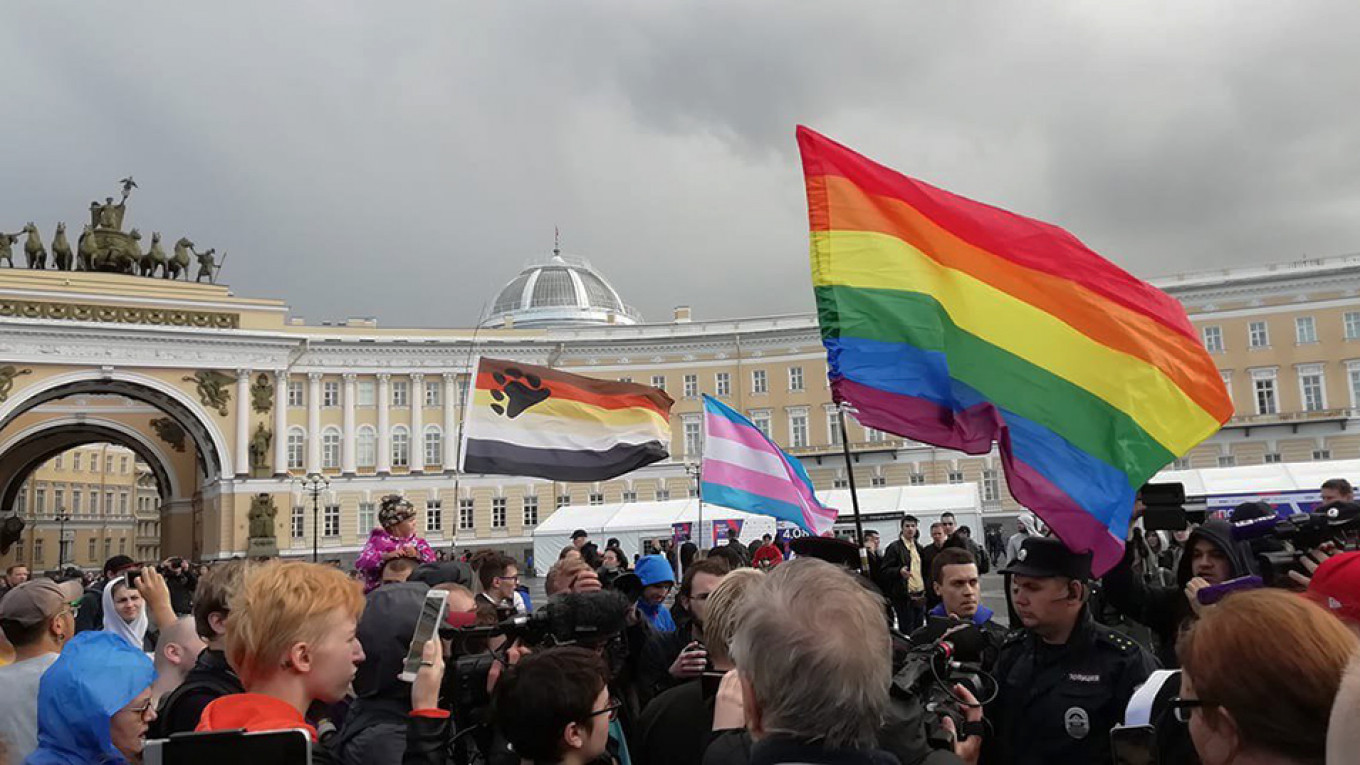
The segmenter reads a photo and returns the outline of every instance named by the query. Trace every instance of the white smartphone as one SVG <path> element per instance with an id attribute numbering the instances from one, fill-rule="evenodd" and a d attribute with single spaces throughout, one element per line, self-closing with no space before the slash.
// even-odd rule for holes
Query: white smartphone
<path id="1" fill-rule="evenodd" d="M 406 682 L 414 682 L 421 665 L 423 647 L 426 642 L 437 637 L 438 626 L 444 619 L 447 602 L 447 593 L 441 590 L 430 590 L 423 601 L 421 611 L 403 667 L 403 671 L 399 674 L 399 679 Z"/>

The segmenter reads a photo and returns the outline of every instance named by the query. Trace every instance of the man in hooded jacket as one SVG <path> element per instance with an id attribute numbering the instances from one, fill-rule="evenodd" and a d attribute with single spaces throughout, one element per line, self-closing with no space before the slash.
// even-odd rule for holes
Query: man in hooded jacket
<path id="1" fill-rule="evenodd" d="M 1155 654 L 1165 668 L 1179 667 L 1174 647 L 1180 634 L 1197 616 L 1200 607 L 1196 594 L 1202 588 L 1255 573 L 1248 544 L 1232 539 L 1232 527 L 1226 520 L 1211 519 L 1190 532 L 1176 574 L 1176 586 L 1160 587 L 1146 583 L 1132 569 L 1134 546 L 1127 546 L 1124 559 L 1102 579 L 1107 604 L 1126 616 L 1147 626 L 1156 637 Z"/>

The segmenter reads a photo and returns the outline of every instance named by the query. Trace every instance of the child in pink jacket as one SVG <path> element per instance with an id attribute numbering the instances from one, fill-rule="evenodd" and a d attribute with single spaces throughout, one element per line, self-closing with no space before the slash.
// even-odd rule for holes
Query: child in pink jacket
<path id="1" fill-rule="evenodd" d="M 436 555 L 426 541 L 415 534 L 415 512 L 410 502 L 399 495 L 386 495 L 382 500 L 378 516 L 380 527 L 372 530 L 363 550 L 354 565 L 364 576 L 366 594 L 380 585 L 383 566 L 389 560 L 400 557 L 412 558 L 424 563 L 435 561 Z"/>

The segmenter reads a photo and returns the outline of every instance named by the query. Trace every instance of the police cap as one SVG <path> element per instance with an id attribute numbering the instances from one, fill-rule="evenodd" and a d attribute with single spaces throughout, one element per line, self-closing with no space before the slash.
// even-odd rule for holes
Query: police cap
<path id="1" fill-rule="evenodd" d="M 1062 577 L 1080 580 L 1090 580 L 1092 572 L 1092 556 L 1091 552 L 1075 553 L 1069 550 L 1060 540 L 1053 538 L 1031 536 L 1023 540 L 1019 554 L 999 573 L 1036 577 Z"/>

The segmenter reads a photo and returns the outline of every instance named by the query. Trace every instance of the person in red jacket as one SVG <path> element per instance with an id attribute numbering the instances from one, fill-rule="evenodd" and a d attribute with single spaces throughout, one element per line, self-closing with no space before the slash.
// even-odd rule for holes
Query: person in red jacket
<path id="1" fill-rule="evenodd" d="M 304 729 L 314 738 L 312 763 L 338 763 L 338 758 L 324 745 L 304 715 L 313 702 L 333 704 L 345 696 L 365 653 L 357 637 L 357 622 L 365 603 L 358 584 L 333 567 L 301 562 L 266 564 L 250 572 L 240 597 L 233 600 L 226 626 L 226 654 L 247 692 L 218 698 L 204 708 L 197 731 L 245 730 L 249 732 Z M 412 710 L 408 719 L 405 764 L 442 765 L 448 712 L 436 708 L 443 671 L 442 652 L 436 639 L 425 644 L 421 666 L 411 690 Z"/>
<path id="2" fill-rule="evenodd" d="M 778 546 L 774 544 L 770 535 L 766 534 L 762 538 L 762 544 L 753 555 L 752 566 L 758 569 L 770 569 L 784 561 L 784 557 Z"/>

